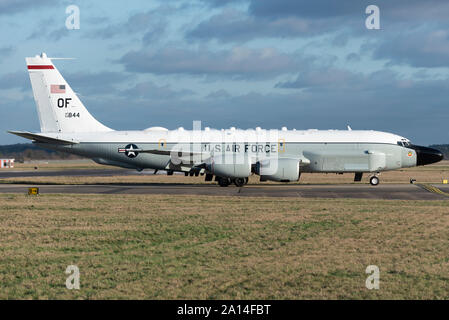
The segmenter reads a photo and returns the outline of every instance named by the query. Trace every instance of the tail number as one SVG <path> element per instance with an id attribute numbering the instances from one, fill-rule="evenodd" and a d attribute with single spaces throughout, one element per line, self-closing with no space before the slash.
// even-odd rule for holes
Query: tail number
<path id="1" fill-rule="evenodd" d="M 65 112 L 65 117 L 68 118 L 74 118 L 78 117 L 78 118 L 80 117 L 80 113 L 79 112 L 77 113 L 67 112 L 66 114 Z"/>
<path id="2" fill-rule="evenodd" d="M 57 102 L 57 106 L 60 108 L 67 108 L 67 107 L 72 99 L 73 98 L 58 98 Z"/>

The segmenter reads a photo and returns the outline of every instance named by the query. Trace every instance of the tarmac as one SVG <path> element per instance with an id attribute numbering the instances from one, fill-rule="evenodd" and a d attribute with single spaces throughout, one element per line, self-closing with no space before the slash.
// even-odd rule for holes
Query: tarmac
<path id="1" fill-rule="evenodd" d="M 39 194 L 153 194 L 176 195 L 193 195 L 259 197 L 285 197 L 308 198 L 327 198 L 380 199 L 413 200 L 449 200 L 449 185 L 437 184 L 381 184 L 374 186 L 367 184 L 293 184 L 287 185 L 267 184 L 247 185 L 243 187 L 236 187 L 232 185 L 228 187 L 221 187 L 215 184 L 152 183 L 118 183 L 87 185 L 52 185 L 44 184 L 40 185 L 16 184 L 6 184 L 0 184 L 0 193 L 27 193 L 29 187 L 39 187 Z M 135 175 L 142 174 L 134 170 L 114 169 L 87 169 L 85 170 L 56 170 L 4 171 L 0 172 L 0 178 L 51 176 L 102 176 Z"/>
<path id="2" fill-rule="evenodd" d="M 308 198 L 327 198 L 380 199 L 413 200 L 449 200 L 449 188 L 438 185 L 426 186 L 409 184 L 387 184 L 375 186 L 365 185 L 248 185 L 239 188 L 234 186 L 222 187 L 212 184 L 180 184 L 158 183 L 151 183 L 147 184 L 111 184 L 89 185 L 34 185 L 0 184 L 0 193 L 27 193 L 29 187 L 39 187 L 39 194 L 149 194 L 182 195 L 234 196 L 251 197 L 285 197 Z"/>
<path id="3" fill-rule="evenodd" d="M 135 170 L 115 169 L 71 169 L 69 170 L 24 170 L 20 171 L 16 170 L 8 170 L 0 171 L 0 178 L 28 177 L 38 177 L 61 176 L 114 176 L 135 175 L 142 174 Z"/>

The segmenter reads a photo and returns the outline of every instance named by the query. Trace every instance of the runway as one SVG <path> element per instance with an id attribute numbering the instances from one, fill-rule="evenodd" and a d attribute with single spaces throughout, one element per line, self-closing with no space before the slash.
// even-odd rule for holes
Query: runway
<path id="1" fill-rule="evenodd" d="M 147 171 L 140 173 L 136 170 L 116 169 L 73 169 L 71 170 L 26 170 L 20 171 L 16 170 L 6 171 L 0 171 L 0 178 L 32 177 L 40 177 L 63 176 L 121 176 L 128 175 L 151 174 Z"/>
<path id="2" fill-rule="evenodd" d="M 440 200 L 449 199 L 449 185 L 392 184 L 381 184 L 374 187 L 367 184 L 318 184 L 314 185 L 306 184 L 277 185 L 267 184 L 247 185 L 241 188 L 231 186 L 224 188 L 214 184 L 153 183 L 112 183 L 110 184 L 82 185 L 44 185 L 0 184 L 0 193 L 27 193 L 29 187 L 34 186 L 39 187 L 40 194 L 150 194 L 183 195 L 235 196 L 252 197 L 286 197 L 309 198 L 335 198 L 374 199 L 421 200 Z M 73 169 L 69 170 L 34 170 L 24 171 L 0 171 L 0 178 L 27 177 L 76 176 L 124 176 L 148 174 L 152 175 L 152 171 L 137 172 L 136 170 L 120 169 Z"/>
<path id="3" fill-rule="evenodd" d="M 386 184 L 373 187 L 369 185 L 248 185 L 241 188 L 231 186 L 224 188 L 214 184 L 184 184 L 150 183 L 148 184 L 110 184 L 88 185 L 34 185 L 0 184 L 0 193 L 27 193 L 28 187 L 33 186 L 39 187 L 39 194 L 152 194 L 175 195 L 193 195 L 258 197 L 285 197 L 308 198 L 332 198 L 375 199 L 420 200 L 449 200 L 449 187 L 445 185 L 435 185 L 442 193 L 433 192 L 419 185 L 405 184 Z"/>

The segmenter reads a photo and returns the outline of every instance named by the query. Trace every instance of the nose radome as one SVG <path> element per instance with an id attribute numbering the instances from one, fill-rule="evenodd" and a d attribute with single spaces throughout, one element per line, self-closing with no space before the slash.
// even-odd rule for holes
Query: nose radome
<path id="1" fill-rule="evenodd" d="M 435 163 L 440 161 L 443 159 L 443 155 L 441 151 L 432 148 L 420 146 L 412 146 L 412 148 L 416 150 L 417 156 L 417 166 L 425 165 Z"/>

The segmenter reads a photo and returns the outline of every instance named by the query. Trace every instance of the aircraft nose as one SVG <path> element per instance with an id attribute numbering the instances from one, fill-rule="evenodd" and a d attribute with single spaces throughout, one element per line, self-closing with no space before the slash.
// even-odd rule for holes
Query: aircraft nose
<path id="1" fill-rule="evenodd" d="M 412 146 L 412 148 L 416 151 L 417 155 L 417 166 L 425 165 L 435 163 L 440 161 L 443 159 L 443 155 L 441 151 L 432 148 L 420 146 Z"/>

